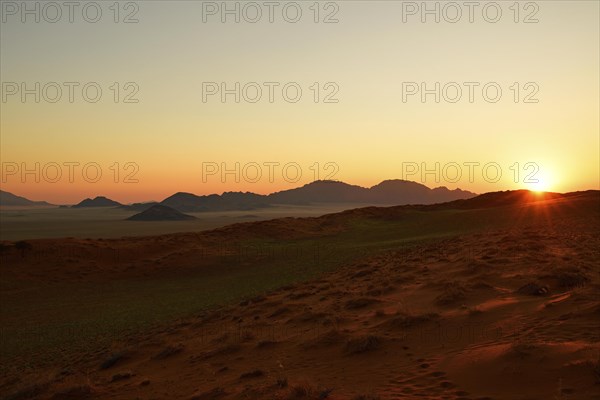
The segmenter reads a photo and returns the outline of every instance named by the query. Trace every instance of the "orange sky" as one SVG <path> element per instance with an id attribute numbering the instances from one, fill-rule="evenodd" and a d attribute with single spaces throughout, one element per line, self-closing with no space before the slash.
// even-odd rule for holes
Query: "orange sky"
<path id="1" fill-rule="evenodd" d="M 23 22 L 11 15 L 1 24 L 0 61 L 2 86 L 0 154 L 2 162 L 2 189 L 31 198 L 58 203 L 75 203 L 86 197 L 104 195 L 122 202 L 160 200 L 179 190 L 202 194 L 237 190 L 267 193 L 296 186 L 327 177 L 369 187 L 385 179 L 404 178 L 434 186 L 458 187 L 477 192 L 525 188 L 567 191 L 599 188 L 599 54 L 598 1 L 538 2 L 537 23 L 524 23 L 525 8 L 515 21 L 505 1 L 501 20 L 492 24 L 476 13 L 474 22 L 420 21 L 420 15 L 403 17 L 402 2 L 339 2 L 335 23 L 321 23 L 331 10 L 322 9 L 317 24 L 308 3 L 303 3 L 303 17 L 297 24 L 276 18 L 275 23 L 221 22 L 220 17 L 211 15 L 203 22 L 202 2 L 156 2 L 138 2 L 137 23 L 115 23 L 108 8 L 99 22 L 92 25 L 76 17 L 75 23 Z M 223 103 L 219 94 L 202 98 L 209 82 L 224 83 L 228 89 L 256 82 L 264 94 L 256 103 L 249 102 L 256 85 L 247 86 L 238 104 L 231 93 Z M 239 163 L 241 177 L 212 175 L 203 180 L 203 162 L 232 169 Z M 40 81 L 39 104 L 33 95 L 10 94 L 16 82 L 32 89 Z M 82 87 L 91 82 L 103 91 L 96 103 L 85 100 Z M 287 101 L 281 88 L 290 82 L 302 89 L 298 102 Z M 101 168 L 102 178 L 94 183 L 80 171 L 89 162 Z M 498 102 L 487 101 L 481 88 L 490 83 L 503 90 Z M 410 88 L 434 89 L 439 81 L 441 101 L 435 102 L 435 95 L 406 95 Z M 303 174 L 297 182 L 284 176 L 280 168 L 295 162 Z M 66 82 L 77 82 L 73 102 L 69 102 Z M 79 163 L 71 183 L 64 163 Z M 273 102 L 269 101 L 266 82 L 277 82 Z M 28 170 L 40 164 L 37 183 L 35 174 L 21 175 L 23 163 Z M 265 163 L 279 162 L 271 183 Z M 432 174 L 421 176 L 423 164 L 430 171 L 439 163 L 439 178 Z M 469 101 L 467 81 L 477 83 L 473 101 Z M 61 100 L 51 103 L 57 85 L 63 90 Z M 254 182 L 255 164 L 261 166 L 262 178 Z M 452 103 L 457 85 L 463 91 L 460 100 Z M 469 163 L 480 163 L 469 180 Z M 127 173 L 133 173 L 138 182 L 125 182 Z M 55 181 L 56 165 L 61 166 L 62 178 Z M 503 175 L 496 181 L 492 173 L 499 169 Z M 461 178 L 456 180 L 456 165 L 461 166 Z M 408 173 L 415 164 L 420 169 L 414 175 Z M 127 95 L 139 102 L 125 103 Z M 481 173 L 487 163 L 489 176 Z M 116 162 L 120 173 L 115 177 Z"/>

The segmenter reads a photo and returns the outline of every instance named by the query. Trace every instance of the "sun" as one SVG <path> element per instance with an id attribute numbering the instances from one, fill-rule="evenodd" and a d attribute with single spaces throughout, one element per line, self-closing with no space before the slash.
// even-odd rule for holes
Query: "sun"
<path id="1" fill-rule="evenodd" d="M 537 183 L 533 183 L 529 185 L 529 189 L 532 191 L 537 192 L 543 192 L 548 191 L 549 185 L 548 183 L 540 179 L 539 179 Z"/>
<path id="2" fill-rule="evenodd" d="M 534 178 L 530 179 L 527 184 L 527 188 L 532 191 L 540 193 L 541 192 L 545 192 L 550 190 L 553 184 L 553 181 L 550 175 L 547 171 L 544 172 L 540 171 Z"/>

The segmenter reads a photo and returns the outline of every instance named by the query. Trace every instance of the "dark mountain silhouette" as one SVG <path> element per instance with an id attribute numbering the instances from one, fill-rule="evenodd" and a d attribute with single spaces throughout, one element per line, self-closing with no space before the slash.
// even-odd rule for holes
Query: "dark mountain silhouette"
<path id="1" fill-rule="evenodd" d="M 119 206 L 118 208 L 126 211 L 139 212 L 145 211 L 154 205 L 159 204 L 159 203 L 155 201 L 150 201 L 152 202 L 146 202 L 136 203 L 124 205 Z"/>
<path id="2" fill-rule="evenodd" d="M 271 203 L 282 204 L 299 204 L 319 202 L 341 202 L 398 205 L 403 204 L 430 204 L 474 197 L 476 194 L 458 189 L 452 190 L 442 187 L 431 189 L 424 185 L 412 181 L 396 180 L 386 180 L 370 188 L 366 188 L 337 181 L 317 181 L 295 189 L 275 193 L 267 196 Z"/>
<path id="3" fill-rule="evenodd" d="M 12 193 L 0 190 L 0 206 L 52 206 L 53 204 L 48 203 L 44 201 L 33 201 L 23 197 L 12 194 Z"/>
<path id="4" fill-rule="evenodd" d="M 77 208 L 98 207 L 112 207 L 121 206 L 121 204 L 113 200 L 107 198 L 103 196 L 98 196 L 93 199 L 88 198 L 75 205 L 72 206 L 72 208 Z"/>
<path id="5" fill-rule="evenodd" d="M 340 203 L 351 202 L 361 203 L 367 201 L 369 189 L 355 185 L 351 185 L 340 181 L 315 181 L 301 187 L 274 193 L 266 196 L 272 204 L 307 204 L 317 202 L 333 202 Z"/>
<path id="6" fill-rule="evenodd" d="M 262 195 L 246 192 L 228 192 L 218 195 L 199 196 L 189 193 L 176 193 L 160 203 L 184 212 L 216 211 L 237 210 L 249 210 L 277 205 L 307 205 L 317 203 L 355 203 L 377 205 L 430 204 L 452 201 L 459 199 L 469 199 L 477 194 L 459 189 L 452 190 L 442 187 L 431 189 L 424 185 L 415 182 L 400 180 L 387 180 L 370 188 L 366 188 L 337 181 L 316 181 L 298 188 L 278 192 L 267 195 Z"/>
<path id="7" fill-rule="evenodd" d="M 402 180 L 386 180 L 370 188 L 353 185 L 337 181 L 316 181 L 297 188 L 277 192 L 267 195 L 262 195 L 249 192 L 225 192 L 221 194 L 199 195 L 183 192 L 178 192 L 158 203 L 154 202 L 137 203 L 124 205 L 101 196 L 91 199 L 87 199 L 71 207 L 75 208 L 90 207 L 118 207 L 124 210 L 134 212 L 142 212 L 157 204 L 170 207 L 181 212 L 238 211 L 247 211 L 279 205 L 308 205 L 320 203 L 348 203 L 372 205 L 434 204 L 475 197 L 475 193 L 459 189 L 451 190 L 445 187 L 431 189 L 424 185 L 415 182 Z"/>
<path id="8" fill-rule="evenodd" d="M 127 218 L 127 220 L 134 221 L 177 221 L 190 220 L 197 219 L 193 216 L 188 215 L 180 212 L 170 207 L 164 205 L 158 204 L 154 204 L 149 208 L 139 213 Z"/>
<path id="9" fill-rule="evenodd" d="M 221 195 L 214 194 L 202 196 L 198 196 L 190 193 L 179 192 L 164 200 L 160 203 L 184 212 L 219 211 L 242 210 L 251 210 L 259 208 L 268 207 L 270 204 L 265 200 L 266 196 L 256 194 L 248 192 L 244 193 L 240 192 L 226 192 Z"/>

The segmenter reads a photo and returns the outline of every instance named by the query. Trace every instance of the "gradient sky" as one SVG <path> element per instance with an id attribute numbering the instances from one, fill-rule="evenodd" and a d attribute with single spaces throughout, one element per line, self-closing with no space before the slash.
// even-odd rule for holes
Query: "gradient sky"
<path id="1" fill-rule="evenodd" d="M 203 22 L 202 1 L 138 1 L 137 24 L 114 23 L 110 2 L 102 3 L 103 16 L 97 24 L 85 22 L 77 9 L 71 24 L 64 15 L 57 23 L 21 21 L 19 15 L 3 15 L 0 44 L 1 82 L 28 83 L 97 82 L 104 90 L 99 103 L 84 102 L 78 89 L 73 103 L 68 103 L 65 87 L 61 101 L 35 103 L 30 95 L 24 104 L 16 94 L 1 103 L 1 159 L 5 170 L 9 162 L 33 168 L 35 163 L 96 162 L 104 173 L 97 183 L 86 182 L 77 168 L 73 183 L 68 182 L 66 166 L 60 182 L 34 181 L 34 176 L 7 176 L 1 188 L 26 197 L 60 203 L 75 203 L 86 197 L 105 195 L 123 202 L 159 200 L 179 190 L 200 194 L 235 190 L 267 193 L 314 181 L 313 165 L 318 161 L 323 179 L 325 162 L 333 162 L 340 168 L 333 178 L 369 187 L 385 179 L 405 177 L 431 186 L 457 187 L 478 192 L 537 187 L 522 181 L 529 171 L 523 168 L 528 161 L 539 166 L 540 187 L 559 192 L 599 188 L 599 47 L 599 1 L 538 1 L 537 23 L 513 22 L 512 2 L 501 1 L 503 15 L 498 23 L 487 23 L 477 8 L 471 24 L 465 14 L 458 23 L 421 21 L 419 13 L 403 22 L 402 1 L 338 1 L 337 23 L 313 23 L 312 1 L 301 3 L 303 18 L 296 24 L 286 22 L 276 8 L 274 23 L 269 23 L 265 14 L 258 23 L 222 23 L 218 14 Z M 242 82 L 297 82 L 304 91 L 299 103 L 287 103 L 276 89 L 274 103 L 267 102 L 266 90 L 258 103 L 221 103 L 216 95 L 202 102 L 202 82 Z M 473 104 L 467 101 L 466 86 L 458 103 L 422 101 L 416 95 L 402 102 L 402 82 L 425 82 L 432 88 L 435 82 L 498 82 L 504 93 L 497 103 L 485 102 L 478 87 Z M 226 163 L 230 168 L 252 162 L 299 163 L 303 176 L 297 183 L 284 180 L 279 166 L 271 183 L 264 165 L 262 180 L 235 182 L 232 174 L 223 183 L 218 175 L 202 179 L 202 162 Z M 470 183 L 466 166 L 459 182 L 403 174 L 403 163 L 425 163 L 432 170 L 437 161 L 442 167 L 448 163 L 498 163 L 503 175 L 497 183 L 483 177 L 480 166 Z M 109 87 L 115 82 L 136 82 L 138 104 L 114 103 Z M 336 82 L 338 103 L 314 103 L 309 87 L 314 83 Z M 522 97 L 530 91 L 522 87 L 528 82 L 536 83 L 538 103 L 513 102 L 512 83 L 519 82 Z M 137 183 L 123 183 L 126 162 L 138 164 Z M 121 174 L 116 184 L 110 166 L 120 162 Z M 512 167 L 517 161 L 522 172 L 515 183 Z M 520 19 L 531 12 L 522 1 Z M 121 9 L 120 19 L 133 8 Z"/>

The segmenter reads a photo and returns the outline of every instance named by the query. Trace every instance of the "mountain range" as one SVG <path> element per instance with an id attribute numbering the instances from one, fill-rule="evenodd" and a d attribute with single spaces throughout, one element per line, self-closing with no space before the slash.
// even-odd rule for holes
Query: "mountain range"
<path id="1" fill-rule="evenodd" d="M 458 189 L 451 190 L 445 187 L 431 188 L 415 182 L 402 180 L 386 180 L 374 186 L 367 188 L 338 181 L 316 181 L 297 188 L 286 190 L 264 195 L 248 192 L 225 192 L 221 194 L 199 195 L 183 192 L 176 193 L 160 202 L 134 203 L 128 206 L 102 196 L 86 199 L 71 207 L 75 208 L 98 207 L 117 207 L 129 211 L 142 212 L 157 204 L 167 206 L 181 212 L 233 211 L 248 210 L 270 207 L 276 205 L 308 205 L 316 203 L 349 203 L 373 205 L 433 204 L 475 197 L 475 193 Z M 3 191 L 0 200 L 0 205 L 10 205 L 4 201 L 5 195 L 9 202 L 11 197 L 27 200 Z M 23 203 L 17 205 L 31 205 Z"/>
<path id="2" fill-rule="evenodd" d="M 205 196 L 200 196 L 189 193 L 179 192 L 165 199 L 160 203 L 183 212 L 218 211 L 237 210 L 249 210 L 267 207 L 274 205 L 307 205 L 315 203 L 355 203 L 375 205 L 431 204 L 475 197 L 475 193 L 459 189 L 451 190 L 445 187 L 431 189 L 424 185 L 415 182 L 400 180 L 388 180 L 369 188 L 353 185 L 337 181 L 316 181 L 298 188 L 277 192 L 267 195 L 262 195 L 246 192 L 226 192 L 221 195 L 214 194 Z"/>
<path id="3" fill-rule="evenodd" d="M 3 206 L 51 206 L 53 205 L 44 201 L 33 201 L 23 197 L 12 194 L 12 193 L 0 190 L 0 205 Z"/>

